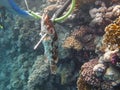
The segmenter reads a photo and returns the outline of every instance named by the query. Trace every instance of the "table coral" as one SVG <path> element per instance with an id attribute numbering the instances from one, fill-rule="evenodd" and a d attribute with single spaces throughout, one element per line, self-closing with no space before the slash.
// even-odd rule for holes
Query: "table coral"
<path id="1" fill-rule="evenodd" d="M 105 33 L 103 37 L 103 45 L 106 47 L 108 47 L 109 45 L 110 49 L 120 48 L 120 25 L 119 27 L 120 23 L 120 17 L 118 18 L 112 23 L 108 25 L 105 29 Z"/>

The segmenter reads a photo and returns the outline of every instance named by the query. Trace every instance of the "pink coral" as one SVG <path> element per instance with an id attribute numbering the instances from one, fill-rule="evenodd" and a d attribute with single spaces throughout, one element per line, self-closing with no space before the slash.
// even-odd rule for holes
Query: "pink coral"
<path id="1" fill-rule="evenodd" d="M 90 61 L 85 63 L 85 64 L 82 65 L 81 70 L 81 79 L 82 77 L 84 81 L 85 81 L 90 85 L 96 86 L 100 86 L 100 82 L 102 82 L 97 78 L 96 78 L 94 74 L 93 67 L 98 64 L 98 60 L 96 59 L 92 59 L 94 60 L 90 60 Z"/>

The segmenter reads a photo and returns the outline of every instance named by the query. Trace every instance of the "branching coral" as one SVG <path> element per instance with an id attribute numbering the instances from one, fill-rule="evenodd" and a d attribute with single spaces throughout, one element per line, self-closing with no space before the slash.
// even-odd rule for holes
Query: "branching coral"
<path id="1" fill-rule="evenodd" d="M 103 44 L 106 48 L 107 47 L 109 46 L 111 50 L 113 49 L 120 48 L 120 17 L 118 18 L 112 23 L 108 25 L 105 29 L 105 33 L 103 37 Z"/>

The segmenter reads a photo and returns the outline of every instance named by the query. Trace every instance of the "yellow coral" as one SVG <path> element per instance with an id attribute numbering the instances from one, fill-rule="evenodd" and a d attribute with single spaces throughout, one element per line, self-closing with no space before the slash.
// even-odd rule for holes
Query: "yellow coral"
<path id="1" fill-rule="evenodd" d="M 82 43 L 75 39 L 75 36 L 69 36 L 71 37 L 67 37 L 63 44 L 63 47 L 66 48 L 72 48 L 76 50 L 81 50 L 83 46 L 82 47 Z"/>
<path id="2" fill-rule="evenodd" d="M 111 50 L 115 49 L 116 48 L 120 48 L 120 17 L 118 18 L 112 23 L 108 25 L 105 29 L 105 33 L 103 37 L 103 45 L 104 47 L 108 47 L 109 46 Z"/>
<path id="3" fill-rule="evenodd" d="M 109 31 L 107 32 L 111 31 L 114 31 L 120 29 L 120 25 L 119 27 L 116 23 L 114 23 L 109 25 L 105 28 L 105 32 Z"/>

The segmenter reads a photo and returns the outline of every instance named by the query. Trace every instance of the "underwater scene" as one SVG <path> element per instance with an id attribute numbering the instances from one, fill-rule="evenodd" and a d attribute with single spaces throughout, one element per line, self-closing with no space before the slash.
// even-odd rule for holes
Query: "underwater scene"
<path id="1" fill-rule="evenodd" d="M 0 0 L 0 90 L 120 90 L 120 0 Z"/>

